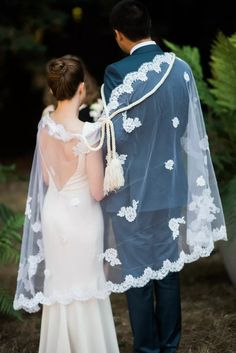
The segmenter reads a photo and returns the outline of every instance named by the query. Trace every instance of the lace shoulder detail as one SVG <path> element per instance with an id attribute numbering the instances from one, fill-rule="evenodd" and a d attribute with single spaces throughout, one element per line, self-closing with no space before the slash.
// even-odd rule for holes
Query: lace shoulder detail
<path id="1" fill-rule="evenodd" d="M 47 114 L 42 116 L 41 120 L 39 124 L 39 128 L 43 128 L 47 127 L 49 135 L 53 136 L 56 138 L 65 142 L 69 141 L 74 138 L 76 134 L 74 134 L 66 130 L 62 124 L 60 124 L 56 123 L 50 116 L 48 111 Z"/>
<path id="2" fill-rule="evenodd" d="M 82 133 L 80 136 L 80 140 L 74 148 L 75 155 L 79 155 L 81 153 L 87 153 L 91 152 L 87 144 L 91 146 L 95 146 L 99 143 L 101 136 L 101 129 L 102 125 L 100 121 L 94 122 L 96 123 L 85 122 Z"/>

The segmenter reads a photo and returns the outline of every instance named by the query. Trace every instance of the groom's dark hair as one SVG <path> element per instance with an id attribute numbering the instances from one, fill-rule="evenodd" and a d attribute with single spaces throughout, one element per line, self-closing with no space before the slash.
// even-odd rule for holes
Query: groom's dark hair
<path id="1" fill-rule="evenodd" d="M 147 9 L 143 4 L 138 1 L 130 0 L 122 0 L 115 5 L 112 10 L 110 16 L 110 23 L 113 29 L 113 30 L 117 30 L 123 33 L 129 40 L 134 41 L 140 40 L 149 37 L 151 33 L 151 19 Z"/>

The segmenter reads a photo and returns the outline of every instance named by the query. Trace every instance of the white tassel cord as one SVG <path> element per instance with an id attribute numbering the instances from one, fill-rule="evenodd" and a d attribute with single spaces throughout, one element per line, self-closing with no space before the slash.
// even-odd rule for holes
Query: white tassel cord
<path id="1" fill-rule="evenodd" d="M 124 175 L 122 165 L 120 160 L 117 156 L 116 150 L 115 135 L 114 127 L 112 122 L 111 119 L 107 118 L 105 119 L 110 121 L 106 124 L 107 140 L 107 165 L 105 169 L 104 186 L 104 192 L 106 196 L 109 192 L 118 190 L 120 187 L 124 186 Z"/>
<path id="2" fill-rule="evenodd" d="M 121 162 L 117 155 L 116 150 L 115 133 L 113 123 L 109 117 L 105 117 L 98 120 L 102 123 L 101 131 L 102 129 L 101 139 L 99 145 L 95 147 L 90 146 L 86 138 L 84 136 L 84 141 L 88 148 L 92 151 L 98 151 L 102 146 L 104 142 L 105 136 L 105 130 L 107 137 L 107 154 L 106 158 L 107 164 L 105 169 L 104 184 L 104 195 L 108 195 L 109 192 L 116 191 L 121 187 L 124 186 L 124 174 Z"/>
<path id="3" fill-rule="evenodd" d="M 124 179 L 123 170 L 121 162 L 117 156 L 116 151 L 115 137 L 114 128 L 112 121 L 111 121 L 113 117 L 120 113 L 128 110 L 137 105 L 141 103 L 147 98 L 157 91 L 169 75 L 175 61 L 175 53 L 167 53 L 167 59 L 163 62 L 166 62 L 170 65 L 161 79 L 154 88 L 144 95 L 139 99 L 132 103 L 127 106 L 120 108 L 109 115 L 109 110 L 107 106 L 104 91 L 104 84 L 102 85 L 101 90 L 101 94 L 105 112 L 106 118 L 100 119 L 99 120 L 103 121 L 106 126 L 107 136 L 107 165 L 105 170 L 104 189 L 105 194 L 118 189 L 124 185 Z M 99 145 L 99 149 L 103 145 L 105 133 L 105 127 L 103 124 L 103 133 L 101 142 Z M 110 143 L 110 142 L 112 142 L 112 149 Z"/>

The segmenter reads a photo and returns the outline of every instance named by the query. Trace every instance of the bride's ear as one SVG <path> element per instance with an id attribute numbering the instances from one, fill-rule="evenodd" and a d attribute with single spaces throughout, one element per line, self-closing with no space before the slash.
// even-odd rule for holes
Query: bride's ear
<path id="1" fill-rule="evenodd" d="M 82 81 L 79 85 L 78 89 L 79 93 L 79 94 L 83 94 L 85 90 L 85 83 L 83 82 Z"/>
<path id="2" fill-rule="evenodd" d="M 86 96 L 86 90 L 84 82 L 80 83 L 80 84 L 78 88 L 78 92 L 77 90 L 79 98 L 81 105 L 84 101 Z"/>

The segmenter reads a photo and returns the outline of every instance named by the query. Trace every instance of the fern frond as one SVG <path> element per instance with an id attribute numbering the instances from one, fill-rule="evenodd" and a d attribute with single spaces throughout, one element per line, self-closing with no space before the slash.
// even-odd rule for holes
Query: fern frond
<path id="1" fill-rule="evenodd" d="M 212 46 L 211 53 L 211 58 L 210 65 L 212 74 L 212 78 L 209 81 L 213 88 L 210 90 L 216 99 L 218 104 L 226 111 L 236 112 L 236 35 L 229 37 L 225 36 L 221 31 L 217 37 Z"/>
<path id="2" fill-rule="evenodd" d="M 14 213 L 11 209 L 7 207 L 3 204 L 0 204 L 0 222 L 1 220 L 4 224 L 12 215 L 13 217 Z"/>
<path id="3" fill-rule="evenodd" d="M 19 231 L 23 225 L 24 221 L 24 216 L 20 213 L 14 213 L 11 209 L 7 207 L 3 204 L 0 204 L 0 227 L 1 225 L 0 232 L 0 238 L 9 237 L 9 236 L 16 240 L 17 241 L 21 241 L 21 237 L 20 236 Z"/>
<path id="4" fill-rule="evenodd" d="M 234 34 L 230 37 L 229 38 L 229 39 L 232 44 L 232 45 L 236 47 L 236 33 Z"/>
<path id="5" fill-rule="evenodd" d="M 16 239 L 14 240 L 20 241 L 21 239 L 19 233 L 19 231 L 23 225 L 24 219 L 23 215 L 19 214 L 14 214 L 14 215 L 10 217 L 6 220 L 4 225 L 0 231 L 0 239 L 6 237 Z"/>
<path id="6" fill-rule="evenodd" d="M 180 58 L 188 63 L 192 70 L 196 83 L 201 101 L 214 111 L 218 111 L 219 109 L 215 100 L 209 89 L 208 85 L 204 79 L 201 63 L 200 53 L 197 47 L 183 46 L 181 47 L 173 43 L 163 39 L 164 44 L 176 54 Z"/>
<path id="7" fill-rule="evenodd" d="M 10 209 L 4 205 L 0 203 L 0 265 L 5 265 L 14 262 L 18 262 L 20 255 L 19 246 L 21 241 L 21 237 L 19 232 L 23 224 L 24 218 L 22 214 L 16 214 Z M 13 297 L 4 289 L 0 287 L 0 314 L 6 315 L 21 319 L 21 313 L 13 309 Z"/>
<path id="8" fill-rule="evenodd" d="M 21 242 L 21 236 L 20 232 L 24 222 L 24 218 L 22 214 L 16 214 L 10 209 L 4 205 L 0 203 L 0 263 L 5 265 L 6 264 L 14 262 L 18 262 L 20 253 L 19 250 L 19 246 Z"/>
<path id="9" fill-rule="evenodd" d="M 19 249 L 14 247 L 12 243 L 9 244 L 5 242 L 5 241 L 1 239 L 0 242 L 0 262 L 3 266 L 4 265 L 12 263 L 18 263 L 20 255 Z"/>
<path id="10" fill-rule="evenodd" d="M 228 238 L 229 240 L 235 237 L 236 221 L 236 177 L 234 177 L 229 183 L 224 192 L 222 196 L 222 200 L 224 212 L 226 223 Z"/>
<path id="11" fill-rule="evenodd" d="M 5 182 L 9 179 L 8 178 L 12 176 L 15 170 L 15 165 L 3 166 L 5 165 L 0 164 L 0 180 L 1 182 Z"/>
<path id="12" fill-rule="evenodd" d="M 1 288 L 0 289 L 0 312 L 1 314 L 10 316 L 18 319 L 22 319 L 22 316 L 20 312 L 14 310 L 13 307 L 13 298 L 5 289 Z"/>

